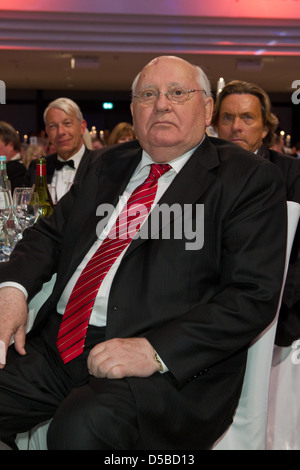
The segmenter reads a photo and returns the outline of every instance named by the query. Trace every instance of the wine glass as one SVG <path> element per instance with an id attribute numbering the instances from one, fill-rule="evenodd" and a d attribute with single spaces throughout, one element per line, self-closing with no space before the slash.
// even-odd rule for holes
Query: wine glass
<path id="1" fill-rule="evenodd" d="M 10 190 L 0 187 L 0 262 L 7 261 L 9 258 L 10 250 L 8 244 L 7 229 L 6 231 L 5 225 L 10 216 L 11 210 L 11 195 Z"/>
<path id="2" fill-rule="evenodd" d="M 58 201 L 57 194 L 56 185 L 51 184 L 47 184 L 48 188 L 54 207 L 56 205 Z"/>
<path id="3" fill-rule="evenodd" d="M 39 213 L 39 201 L 38 194 L 33 191 L 33 188 L 25 188 L 21 187 L 19 188 L 15 188 L 13 196 L 13 211 L 16 217 L 22 232 L 27 228 L 33 225 L 36 221 L 38 217 Z"/>
<path id="4" fill-rule="evenodd" d="M 9 217 L 11 210 L 11 197 L 9 189 L 5 189 L 1 187 L 0 188 L 0 229 L 2 232 L 4 223 L 6 222 Z"/>

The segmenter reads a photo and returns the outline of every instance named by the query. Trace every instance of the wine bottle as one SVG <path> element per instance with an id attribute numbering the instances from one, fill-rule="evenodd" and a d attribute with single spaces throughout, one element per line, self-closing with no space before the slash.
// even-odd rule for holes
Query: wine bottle
<path id="1" fill-rule="evenodd" d="M 34 188 L 34 192 L 38 193 L 39 199 L 39 217 L 46 217 L 50 215 L 53 211 L 53 204 L 51 196 L 47 186 L 46 167 L 46 162 L 45 158 L 36 158 L 36 178 Z"/>

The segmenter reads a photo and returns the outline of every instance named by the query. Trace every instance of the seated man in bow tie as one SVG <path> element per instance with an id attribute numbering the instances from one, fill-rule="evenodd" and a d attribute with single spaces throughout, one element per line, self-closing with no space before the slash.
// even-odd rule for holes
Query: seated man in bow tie
<path id="1" fill-rule="evenodd" d="M 74 181 L 75 175 L 79 175 L 89 164 L 97 153 L 86 148 L 84 141 L 84 135 L 87 128 L 87 124 L 77 104 L 69 98 L 58 98 L 49 104 L 44 113 L 44 121 L 47 134 L 56 151 L 57 152 L 46 157 L 47 179 L 49 186 L 50 184 L 55 194 L 53 198 L 55 203 L 67 192 Z M 26 185 L 31 186 L 35 183 L 36 171 L 36 163 L 34 160 L 29 166 L 26 177 Z"/>

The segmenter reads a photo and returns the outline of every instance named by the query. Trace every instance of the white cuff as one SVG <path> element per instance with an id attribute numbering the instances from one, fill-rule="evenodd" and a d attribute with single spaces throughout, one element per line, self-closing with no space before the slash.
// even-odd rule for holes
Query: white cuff
<path id="1" fill-rule="evenodd" d="M 27 301 L 28 296 L 28 292 L 27 291 L 23 286 L 18 283 L 11 281 L 8 281 L 0 283 L 0 288 L 3 287 L 13 287 L 17 288 L 22 291 L 25 296 L 25 297 Z"/>

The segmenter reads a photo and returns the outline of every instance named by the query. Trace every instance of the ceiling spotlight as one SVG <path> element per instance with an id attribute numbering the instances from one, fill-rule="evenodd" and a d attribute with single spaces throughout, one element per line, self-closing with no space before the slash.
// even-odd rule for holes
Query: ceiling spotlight
<path id="1" fill-rule="evenodd" d="M 99 58 L 95 57 L 72 57 L 71 60 L 71 68 L 74 69 L 95 69 L 99 67 L 100 61 L 99 63 Z"/>

